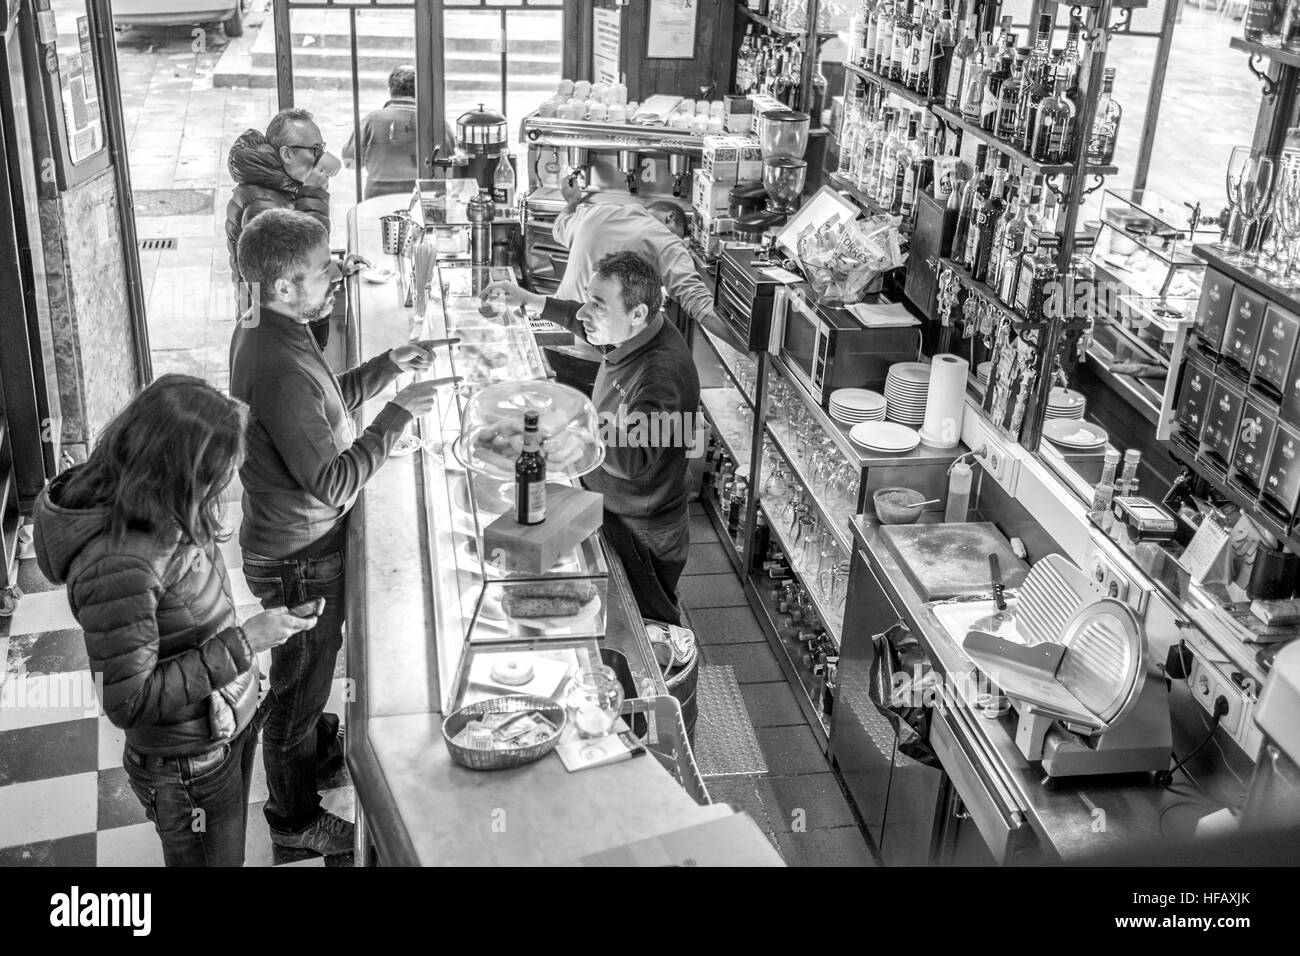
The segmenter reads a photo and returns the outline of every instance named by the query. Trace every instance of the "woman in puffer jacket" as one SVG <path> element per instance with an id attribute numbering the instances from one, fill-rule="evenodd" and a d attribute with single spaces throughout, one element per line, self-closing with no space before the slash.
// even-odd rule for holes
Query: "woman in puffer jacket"
<path id="1" fill-rule="evenodd" d="M 315 625 L 315 616 L 300 617 L 282 608 L 264 611 L 238 626 L 229 579 L 218 546 L 221 495 L 242 462 L 247 407 L 194 377 L 166 374 L 143 391 L 110 423 L 88 461 L 59 475 L 38 499 L 35 511 L 35 542 L 39 567 L 53 583 L 66 583 L 69 603 L 82 629 L 104 709 L 111 722 L 127 731 L 123 759 L 132 788 L 159 833 L 167 866 L 241 866 L 244 859 L 247 806 L 258 734 L 256 655 Z"/>

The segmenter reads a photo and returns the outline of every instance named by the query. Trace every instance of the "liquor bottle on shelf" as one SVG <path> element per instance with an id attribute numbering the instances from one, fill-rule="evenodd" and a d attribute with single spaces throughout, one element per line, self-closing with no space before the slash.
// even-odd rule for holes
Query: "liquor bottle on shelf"
<path id="1" fill-rule="evenodd" d="M 1047 319 L 1046 306 L 1048 298 L 1049 285 L 1057 280 L 1056 257 L 1060 244 L 1060 237 L 1049 233 L 1033 233 L 1026 244 L 1026 252 L 1022 255 L 1014 307 L 1028 322 L 1043 322 Z"/>
<path id="2" fill-rule="evenodd" d="M 901 83 L 904 77 L 905 66 L 909 61 L 909 52 L 911 41 L 912 0 L 905 0 L 905 5 L 897 11 L 892 36 L 892 42 L 887 77 L 892 80 Z"/>
<path id="3" fill-rule="evenodd" d="M 859 0 L 858 5 L 850 20 L 848 35 L 847 51 L 845 57 L 845 62 L 857 66 L 861 66 L 861 57 L 866 43 L 869 15 L 869 5 L 868 0 Z"/>
<path id="4" fill-rule="evenodd" d="M 994 292 L 998 289 L 1002 269 L 1001 260 L 1005 232 L 1010 223 L 1014 219 L 1020 203 L 1021 187 L 1020 172 L 1013 171 L 1008 177 L 1007 182 L 1004 208 L 993 223 L 991 234 L 991 241 L 988 266 L 985 281 Z"/>
<path id="5" fill-rule="evenodd" d="M 944 94 L 944 105 L 949 109 L 960 113 L 968 70 L 973 68 L 976 62 L 976 32 L 975 17 L 971 15 L 965 19 L 960 28 L 960 34 L 952 52 L 952 62 L 948 70 L 947 82 Z"/>
<path id="6" fill-rule="evenodd" d="M 903 111 L 899 110 L 892 117 L 892 127 L 881 145 L 878 164 L 879 168 L 873 197 L 877 204 L 887 210 L 892 206 L 898 158 L 905 145 L 903 130 Z"/>
<path id="7" fill-rule="evenodd" d="M 881 75 L 888 75 L 892 51 L 893 38 L 896 15 L 896 0 L 882 0 L 877 20 L 876 42 L 872 59 L 871 71 Z"/>
<path id="8" fill-rule="evenodd" d="M 897 161 L 896 183 L 890 209 L 890 214 L 902 216 L 905 221 L 910 220 L 914 206 L 917 175 L 923 156 L 923 144 L 918 140 L 919 124 L 919 113 L 913 112 L 909 115 L 907 139 Z"/>
<path id="9" fill-rule="evenodd" d="M 1011 75 L 1002 85 L 1000 90 L 996 124 L 996 136 L 1014 144 L 1020 101 L 1024 93 L 1025 69 L 1032 51 L 1025 46 L 1016 49 L 1011 69 Z"/>
<path id="10" fill-rule="evenodd" d="M 906 86 L 922 95 L 928 95 L 931 63 L 934 50 L 935 38 L 938 20 L 934 7 L 934 1 L 930 0 L 923 7 L 920 15 L 914 23 L 911 56 Z"/>
<path id="11" fill-rule="evenodd" d="M 971 275 L 976 281 L 984 281 L 987 277 L 992 247 L 993 232 L 998 218 L 1005 209 L 1005 195 L 1009 162 L 1009 156 L 1000 157 L 991 188 L 971 227 L 967 242 L 967 253 Z"/>
<path id="12" fill-rule="evenodd" d="M 719 447 L 717 441 L 713 436 L 709 435 L 704 458 L 703 469 L 701 477 L 701 493 L 711 492 L 714 476 L 716 458 Z"/>
<path id="13" fill-rule="evenodd" d="M 992 67 L 986 75 L 986 84 L 981 103 L 980 126 L 986 131 L 995 132 L 999 113 L 1001 87 L 1010 77 L 1014 54 L 1015 35 L 1005 31 L 994 54 Z"/>
<path id="14" fill-rule="evenodd" d="M 1102 100 L 1098 105 L 1088 145 L 1088 163 L 1100 166 L 1109 165 L 1113 159 L 1122 112 L 1121 104 L 1112 96 L 1116 71 L 1110 67 L 1106 67 L 1103 74 Z"/>
<path id="15" fill-rule="evenodd" d="M 1028 153 L 1033 141 L 1033 121 L 1037 107 L 1041 101 L 1051 93 L 1052 87 L 1050 67 L 1051 63 L 1051 41 L 1053 30 L 1053 17 L 1049 14 L 1042 14 L 1039 18 L 1033 51 L 1026 66 L 1024 85 L 1017 112 L 1014 142 Z"/>
<path id="16" fill-rule="evenodd" d="M 726 513 L 728 531 L 734 539 L 740 532 L 748 502 L 748 484 L 746 478 L 738 474 L 735 478 Z"/>
<path id="17" fill-rule="evenodd" d="M 959 208 L 954 234 L 952 250 L 952 258 L 967 268 L 965 250 L 972 220 L 992 185 L 992 180 L 988 166 L 989 146 L 981 143 L 977 146 L 975 164 L 972 177 L 964 188 Z"/>
<path id="18" fill-rule="evenodd" d="M 1061 64 L 1065 70 L 1066 80 L 1065 96 L 1077 107 L 1079 96 L 1079 83 L 1083 65 L 1083 56 L 1080 49 L 1081 20 L 1072 16 L 1067 37 L 1067 41 L 1062 54 Z"/>
<path id="19" fill-rule="evenodd" d="M 864 36 L 861 50 L 856 64 L 865 70 L 871 70 L 874 65 L 874 57 L 880 8 L 880 0 L 864 0 L 863 7 L 865 11 L 863 28 Z"/>
<path id="20" fill-rule="evenodd" d="M 1047 163 L 1068 163 L 1072 147 L 1076 112 L 1075 105 L 1065 96 L 1068 80 L 1063 66 L 1054 79 L 1053 94 L 1043 100 L 1039 105 L 1034 123 L 1035 131 L 1034 145 L 1031 154 L 1036 161 Z"/>
<path id="21" fill-rule="evenodd" d="M 833 719 L 834 703 L 838 687 L 838 655 L 828 656 L 822 691 L 821 707 L 824 717 L 828 720 Z"/>
<path id="22" fill-rule="evenodd" d="M 939 102 L 945 101 L 953 63 L 953 55 L 957 40 L 957 24 L 950 0 L 941 0 L 937 15 L 930 62 L 927 77 L 919 91 Z"/>
<path id="23" fill-rule="evenodd" d="M 995 50 L 990 33 L 986 33 L 983 42 L 972 56 L 968 64 L 963 82 L 965 87 L 962 97 L 961 113 L 964 120 L 977 125 L 982 115 L 984 95 L 989 73 L 995 66 Z"/>
<path id="24" fill-rule="evenodd" d="M 867 148 L 859 176 L 858 187 L 871 198 L 875 199 L 883 156 L 884 145 L 892 131 L 892 126 L 895 110 L 887 107 L 880 110 L 877 121 L 872 124 L 870 136 L 867 141 Z"/>
<path id="25" fill-rule="evenodd" d="M 759 509 L 755 517 L 754 533 L 752 546 L 751 569 L 755 571 L 762 571 L 765 563 L 769 560 L 768 555 L 771 541 L 769 524 L 763 511 Z"/>
<path id="26" fill-rule="evenodd" d="M 1023 181 L 1018 197 L 1018 203 L 1014 214 L 1002 231 L 995 288 L 999 298 L 1007 307 L 1013 304 L 1019 273 L 1020 258 L 1032 226 L 1031 213 L 1041 191 L 1042 176 L 1036 176 L 1031 187 L 1027 188 Z"/>
<path id="27" fill-rule="evenodd" d="M 754 77 L 753 62 L 755 47 L 751 25 L 746 25 L 746 30 L 737 54 L 736 65 L 735 88 L 738 95 L 745 95 L 751 91 Z"/>
<path id="28" fill-rule="evenodd" d="M 847 178 L 850 176 L 856 152 L 860 147 L 859 135 L 861 114 L 858 104 L 846 105 L 843 114 L 838 140 L 839 152 L 837 174 L 841 177 Z"/>

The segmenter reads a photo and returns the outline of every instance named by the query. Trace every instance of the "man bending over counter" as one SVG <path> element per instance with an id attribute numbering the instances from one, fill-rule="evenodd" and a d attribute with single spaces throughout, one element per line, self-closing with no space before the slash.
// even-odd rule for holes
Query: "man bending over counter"
<path id="1" fill-rule="evenodd" d="M 699 407 L 699 381 L 691 353 L 682 336 L 662 315 L 662 280 L 655 267 L 635 253 L 621 252 L 605 256 L 597 263 L 583 302 L 544 297 L 507 282 L 492 283 L 483 290 L 482 297 L 542 311 L 542 317 L 567 326 L 602 353 L 591 397 L 603 422 L 618 422 L 619 428 L 605 430 L 606 456 L 601 467 L 583 480 L 586 487 L 604 495 L 603 529 L 608 542 L 623 563 L 642 617 L 672 624 L 682 624 L 676 589 L 690 550 L 686 483 L 687 451 L 694 439 L 693 423 Z M 629 428 L 628 422 L 678 422 L 678 428 Z"/>

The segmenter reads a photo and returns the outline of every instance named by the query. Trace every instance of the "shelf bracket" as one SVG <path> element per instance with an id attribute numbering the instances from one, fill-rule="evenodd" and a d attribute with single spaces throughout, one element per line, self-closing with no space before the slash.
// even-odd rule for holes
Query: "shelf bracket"
<path id="1" fill-rule="evenodd" d="M 1259 68 L 1257 61 L 1263 61 L 1264 57 L 1260 54 L 1253 54 L 1247 62 L 1248 69 L 1263 83 L 1263 95 L 1272 101 L 1276 96 L 1276 82 L 1267 72 Z"/>
<path id="2" fill-rule="evenodd" d="M 1084 189 L 1080 192 L 1080 198 L 1088 195 L 1103 187 L 1105 181 L 1105 177 L 1100 175 L 1094 175 L 1095 184 Z"/>
<path id="3" fill-rule="evenodd" d="M 1118 10 L 1120 19 L 1115 23 L 1106 28 L 1106 32 L 1111 35 L 1122 32 L 1126 33 L 1131 32 L 1133 11 L 1133 7 L 1125 7 Z"/>

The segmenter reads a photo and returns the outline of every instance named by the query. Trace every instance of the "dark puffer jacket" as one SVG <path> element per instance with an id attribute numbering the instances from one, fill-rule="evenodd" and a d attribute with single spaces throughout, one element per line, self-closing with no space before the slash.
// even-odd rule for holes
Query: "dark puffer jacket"
<path id="1" fill-rule="evenodd" d="M 71 470 L 55 480 L 36 502 L 34 537 L 39 568 L 54 584 L 66 583 L 70 607 L 82 627 L 92 672 L 102 680 L 101 704 L 112 723 L 125 729 L 128 742 L 143 754 L 174 755 L 203 752 L 247 726 L 257 710 L 258 676 L 254 655 L 236 625 L 235 607 L 223 559 L 215 542 L 205 547 L 181 544 L 179 533 L 166 543 L 134 532 L 116 547 L 104 530 L 106 509 L 80 509 L 61 506 Z"/>
<path id="2" fill-rule="evenodd" d="M 314 216 L 328 231 L 330 227 L 330 204 L 328 190 L 321 188 L 309 187 L 293 179 L 285 172 L 277 151 L 261 132 L 251 129 L 241 135 L 232 146 L 228 154 L 228 168 L 236 185 L 227 207 L 226 233 L 232 276 L 239 277 L 236 256 L 237 243 L 243 227 L 262 211 L 274 208 L 292 209 Z"/>

